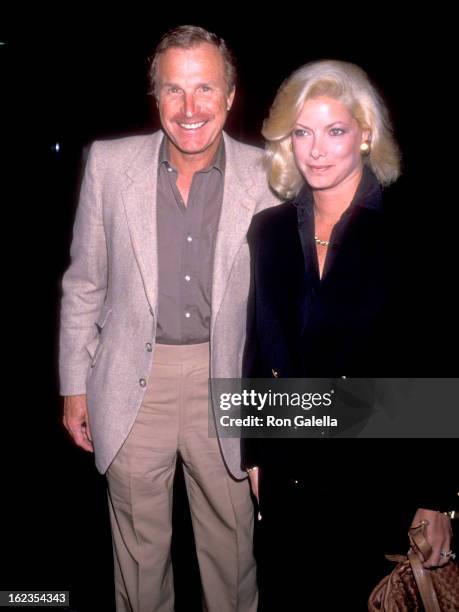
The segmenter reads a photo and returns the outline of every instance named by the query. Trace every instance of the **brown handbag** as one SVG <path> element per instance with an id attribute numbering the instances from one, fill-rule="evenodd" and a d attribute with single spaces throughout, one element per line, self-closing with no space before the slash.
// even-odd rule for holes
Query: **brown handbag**
<path id="1" fill-rule="evenodd" d="M 373 590 L 368 601 L 368 612 L 459 612 L 459 568 L 452 558 L 446 565 L 437 568 L 427 569 L 423 567 L 421 559 L 430 556 L 431 548 L 426 539 L 424 531 L 425 523 L 410 529 L 408 533 L 411 546 L 407 556 L 399 555 L 385 555 L 388 560 L 397 562 L 397 566 Z"/>

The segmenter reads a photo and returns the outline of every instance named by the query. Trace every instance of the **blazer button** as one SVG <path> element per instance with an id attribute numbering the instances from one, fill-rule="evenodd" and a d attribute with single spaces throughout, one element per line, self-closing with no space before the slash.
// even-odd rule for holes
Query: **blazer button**
<path id="1" fill-rule="evenodd" d="M 152 344 L 150 343 L 146 343 L 145 347 L 146 351 L 151 352 L 152 352 Z"/>
<path id="2" fill-rule="evenodd" d="M 146 387 L 146 383 L 147 384 L 145 379 L 141 378 L 139 381 L 139 385 L 142 387 Z"/>

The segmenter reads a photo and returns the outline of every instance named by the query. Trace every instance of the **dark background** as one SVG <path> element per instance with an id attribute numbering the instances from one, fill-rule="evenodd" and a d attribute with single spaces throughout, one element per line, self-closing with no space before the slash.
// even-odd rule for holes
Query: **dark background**
<path id="1" fill-rule="evenodd" d="M 103 477 L 96 472 L 91 456 L 73 447 L 61 428 L 56 361 L 58 307 L 61 276 L 66 268 L 84 147 L 95 139 L 150 131 L 158 127 L 151 97 L 147 96 L 147 60 L 161 34 L 170 27 L 185 23 L 199 24 L 224 36 L 239 60 L 239 79 L 236 102 L 226 128 L 232 136 L 261 146 L 260 127 L 279 84 L 295 68 L 312 59 L 333 58 L 356 62 L 365 69 L 386 98 L 404 157 L 404 176 L 399 185 L 404 196 L 400 213 L 400 242 L 393 248 L 412 255 L 400 259 L 406 267 L 406 283 L 417 292 L 412 317 L 416 324 L 419 360 L 411 366 L 408 376 L 455 376 L 457 371 L 457 328 L 453 292 L 456 281 L 457 170 L 451 165 L 457 158 L 457 97 L 452 95 L 455 72 L 451 63 L 454 33 L 449 30 L 450 16 L 427 13 L 403 18 L 396 11 L 379 15 L 348 7 L 339 12 L 327 8 L 311 11 L 288 6 L 288 14 L 279 16 L 280 7 L 261 10 L 257 19 L 247 20 L 246 7 L 219 6 L 219 15 L 202 10 L 184 10 L 170 2 L 159 11 L 128 7 L 118 13 L 112 8 L 101 19 L 82 7 L 49 17 L 41 13 L 6 22 L 0 52 L 3 89 L 2 134 L 2 231 L 5 322 L 3 403 L 3 478 L 0 589 L 70 590 L 72 610 L 111 610 L 113 605 L 111 547 Z M 181 479 L 177 483 L 175 546 L 177 610 L 193 611 L 199 603 L 199 585 Z M 443 440 L 423 441 L 426 476 L 441 477 Z M 386 441 L 385 449 L 407 458 L 407 441 Z"/>

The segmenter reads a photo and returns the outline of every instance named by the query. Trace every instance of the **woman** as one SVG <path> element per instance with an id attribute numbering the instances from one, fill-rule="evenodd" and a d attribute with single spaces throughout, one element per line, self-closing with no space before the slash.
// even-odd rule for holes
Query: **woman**
<path id="1" fill-rule="evenodd" d="M 398 366 L 407 362 L 410 343 L 405 337 L 406 323 L 400 291 L 400 237 L 393 219 L 393 202 L 382 189 L 394 182 L 400 174 L 400 154 L 392 135 L 386 108 L 361 68 L 341 61 L 317 61 L 299 68 L 280 87 L 262 131 L 266 140 L 269 180 L 272 188 L 288 202 L 255 215 L 248 237 L 252 261 L 252 282 L 243 375 L 248 378 L 412 376 Z M 248 473 L 262 513 L 257 542 L 262 610 L 364 610 L 372 586 L 387 572 L 383 555 L 406 545 L 405 535 L 411 518 L 413 525 L 428 520 L 427 535 L 434 551 L 424 566 L 442 565 L 450 561 L 451 527 L 449 519 L 437 511 L 443 502 L 423 472 L 403 468 L 392 441 L 389 448 L 388 440 L 244 439 L 242 443 L 243 464 Z"/>

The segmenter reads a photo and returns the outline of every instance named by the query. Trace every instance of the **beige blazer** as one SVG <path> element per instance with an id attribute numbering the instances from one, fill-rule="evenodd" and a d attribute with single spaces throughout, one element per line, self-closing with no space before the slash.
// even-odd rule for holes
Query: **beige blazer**
<path id="1" fill-rule="evenodd" d="M 62 280 L 62 295 L 59 361 L 61 395 L 86 394 L 97 469 L 102 473 L 106 471 L 131 430 L 143 398 L 152 362 L 156 332 L 158 285 L 156 207 L 158 154 L 163 132 L 95 143 L 91 147 L 82 184 L 71 249 L 71 263 Z M 278 202 L 269 190 L 261 161 L 262 151 L 237 142 L 224 133 L 226 164 L 223 202 L 216 243 L 211 304 L 211 352 L 210 377 L 239 377 L 245 338 L 246 306 L 249 284 L 249 252 L 246 240 L 246 233 L 254 213 Z M 238 479 L 246 476 L 240 469 L 239 439 L 221 438 L 220 445 L 225 462 L 231 474 Z"/>

